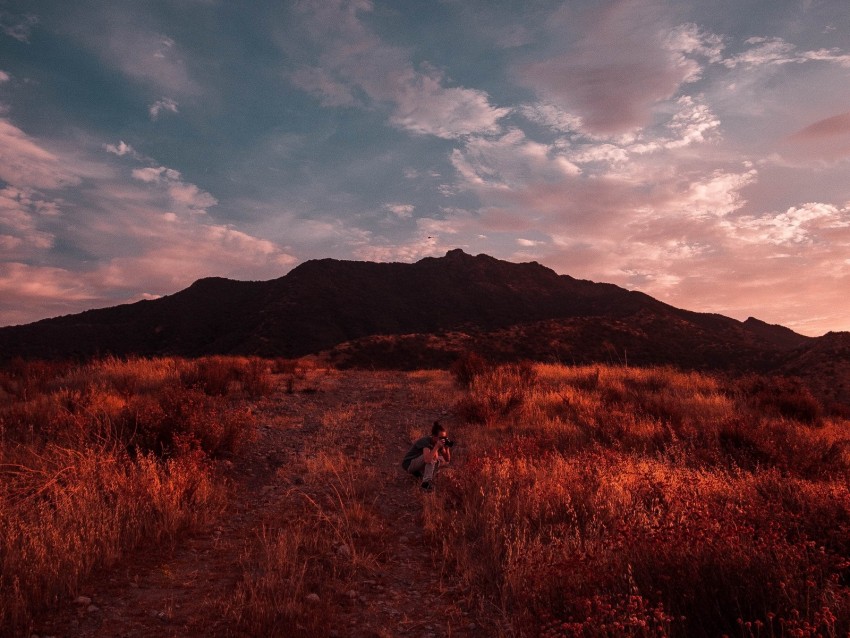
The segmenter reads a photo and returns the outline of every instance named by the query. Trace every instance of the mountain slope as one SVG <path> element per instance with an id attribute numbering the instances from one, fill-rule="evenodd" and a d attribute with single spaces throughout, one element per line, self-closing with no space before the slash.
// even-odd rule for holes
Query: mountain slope
<path id="1" fill-rule="evenodd" d="M 761 370 L 775 368 L 785 360 L 787 352 L 806 345 L 813 339 L 752 319 L 743 323 L 725 316 L 680 310 L 638 292 L 561 275 L 535 262 L 517 264 L 454 250 L 439 258 L 426 258 L 412 264 L 359 262 L 324 259 L 305 262 L 283 277 L 266 282 L 241 282 L 218 278 L 201 279 L 185 290 L 167 297 L 0 329 L 0 357 L 86 357 L 98 355 L 157 355 L 252 354 L 293 357 L 328 350 L 347 342 L 365 342 L 380 335 L 437 335 L 454 331 L 470 336 L 470 344 L 505 358 L 520 356 L 544 357 L 561 352 L 586 361 L 627 356 L 635 363 L 678 363 L 692 367 L 743 367 Z"/>

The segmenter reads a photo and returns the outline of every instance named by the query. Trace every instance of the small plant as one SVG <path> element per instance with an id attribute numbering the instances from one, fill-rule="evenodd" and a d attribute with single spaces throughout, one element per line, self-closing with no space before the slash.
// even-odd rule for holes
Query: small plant
<path id="1" fill-rule="evenodd" d="M 473 352 L 466 352 L 457 359 L 451 366 L 450 371 L 456 382 L 461 388 L 469 388 L 475 379 L 494 367 L 479 355 Z"/>

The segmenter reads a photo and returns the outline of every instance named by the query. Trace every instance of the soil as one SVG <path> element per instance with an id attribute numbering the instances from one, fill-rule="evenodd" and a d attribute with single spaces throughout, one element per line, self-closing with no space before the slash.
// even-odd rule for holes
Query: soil
<path id="1" fill-rule="evenodd" d="M 151 636 L 246 636 L 222 612 L 217 602 L 230 595 L 243 577 L 246 552 L 276 512 L 283 511 L 295 488 L 310 491 L 298 471 L 307 456 L 315 453 L 316 441 L 327 441 L 322 432 L 329 426 L 321 417 L 335 410 L 353 410 L 367 422 L 366 431 L 374 442 L 368 460 L 376 473 L 371 495 L 383 534 L 373 567 L 356 574 L 330 604 L 332 626 L 316 635 L 387 638 L 391 636 L 424 638 L 498 635 L 482 611 L 478 597 L 437 557 L 435 544 L 423 531 L 423 509 L 427 499 L 440 498 L 440 478 L 433 493 L 422 493 L 417 480 L 402 471 L 399 462 L 416 433 L 426 431 L 441 409 L 421 393 L 422 383 L 407 373 L 334 371 L 292 383 L 281 377 L 279 390 L 270 397 L 252 402 L 260 423 L 259 436 L 231 458 L 219 462 L 229 476 L 231 498 L 225 514 L 217 524 L 164 546 L 139 548 L 107 571 L 96 574 L 78 594 L 92 600 L 69 601 L 36 625 L 35 636 L 139 638 Z M 358 432 L 341 432 L 343 439 L 357 440 Z M 462 450 L 452 462 L 456 466 L 463 463 Z M 347 453 L 354 446 L 342 444 Z"/>

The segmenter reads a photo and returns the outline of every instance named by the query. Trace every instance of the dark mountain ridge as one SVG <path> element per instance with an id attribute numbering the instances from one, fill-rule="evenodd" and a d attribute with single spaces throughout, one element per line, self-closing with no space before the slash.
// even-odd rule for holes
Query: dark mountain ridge
<path id="1" fill-rule="evenodd" d="M 813 338 L 751 318 L 743 322 L 717 314 L 701 313 L 675 308 L 640 292 L 560 275 L 536 262 L 514 263 L 452 249 L 441 258 L 425 258 L 415 263 L 377 263 L 325 259 L 306 261 L 278 280 L 246 282 L 207 277 L 170 296 L 0 329 L 0 358 L 86 358 L 94 356 L 246 354 L 291 357 L 331 351 L 341 364 L 404 367 L 445 364 L 465 349 L 477 349 L 498 359 L 527 358 L 581 362 L 621 360 L 637 365 L 670 364 L 691 368 L 767 372 L 816 368 L 820 370 L 849 369 L 845 344 L 850 346 L 850 333 L 831 333 L 828 347 L 821 345 L 827 337 Z"/>

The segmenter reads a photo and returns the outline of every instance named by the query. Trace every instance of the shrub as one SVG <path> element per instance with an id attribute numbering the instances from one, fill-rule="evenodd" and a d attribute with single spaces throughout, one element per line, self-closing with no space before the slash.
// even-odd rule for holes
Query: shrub
<path id="1" fill-rule="evenodd" d="M 473 352 L 466 352 L 459 357 L 451 366 L 450 371 L 456 382 L 461 388 L 469 388 L 476 377 L 481 375 L 494 367 L 479 355 Z"/>
<path id="2" fill-rule="evenodd" d="M 462 398 L 455 406 L 455 413 L 468 422 L 490 425 L 498 419 L 515 412 L 524 404 L 536 381 L 536 373 L 529 363 L 520 363 L 494 367 L 473 377 L 466 397 Z"/>
<path id="3" fill-rule="evenodd" d="M 444 498 L 426 503 L 425 520 L 434 541 L 472 584 L 502 609 L 509 624 L 505 635 L 588 636 L 845 635 L 850 629 L 850 459 L 850 435 L 844 422 L 824 422 L 806 390 L 794 382 L 757 379 L 728 393 L 716 378 L 668 369 L 639 370 L 607 367 L 567 369 L 539 365 L 531 383 L 504 366 L 475 377 L 457 407 L 469 417 L 496 427 L 468 432 L 464 443 L 473 461 L 459 467 L 443 485 Z"/>
<path id="4" fill-rule="evenodd" d="M 779 416 L 813 425 L 821 424 L 823 413 L 822 407 L 811 391 L 798 377 L 770 377 L 750 375 L 741 379 L 737 385 L 738 389 L 755 409 L 762 411 L 769 415 Z"/>

